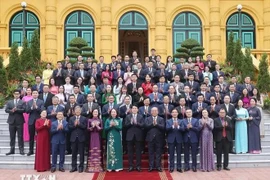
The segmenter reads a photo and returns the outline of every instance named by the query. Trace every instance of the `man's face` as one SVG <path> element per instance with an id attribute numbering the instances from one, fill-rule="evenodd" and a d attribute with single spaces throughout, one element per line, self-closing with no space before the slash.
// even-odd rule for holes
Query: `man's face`
<path id="1" fill-rule="evenodd" d="M 78 58 L 78 61 L 82 61 L 83 60 L 82 56 L 78 56 L 77 60 Z"/>
<path id="2" fill-rule="evenodd" d="M 28 87 L 28 83 L 29 85 L 28 81 L 24 80 L 22 83 L 23 88 L 24 87 Z"/>
<path id="3" fill-rule="evenodd" d="M 211 97 L 210 100 L 210 102 L 212 105 L 216 103 L 216 101 L 215 97 Z"/>
<path id="4" fill-rule="evenodd" d="M 132 107 L 132 112 L 133 114 L 137 114 L 138 110 L 139 109 L 135 106 Z"/>
<path id="5" fill-rule="evenodd" d="M 60 62 L 58 63 L 57 64 L 58 69 L 62 68 L 62 64 Z"/>
<path id="6" fill-rule="evenodd" d="M 169 102 L 169 97 L 166 96 L 163 98 L 164 104 L 168 104 Z"/>
<path id="7" fill-rule="evenodd" d="M 230 102 L 230 97 L 226 96 L 224 98 L 224 102 L 225 104 L 229 104 Z"/>
<path id="8" fill-rule="evenodd" d="M 184 98 L 182 98 L 179 100 L 179 104 L 182 106 L 185 106 L 186 102 Z"/>
<path id="9" fill-rule="evenodd" d="M 114 102 L 114 97 L 113 96 L 109 96 L 109 102 L 112 103 Z"/>
<path id="10" fill-rule="evenodd" d="M 145 106 L 149 106 L 150 102 L 150 100 L 149 99 L 145 99 L 144 102 L 144 103 Z"/>
<path id="11" fill-rule="evenodd" d="M 39 95 L 37 91 L 33 91 L 32 94 L 32 95 L 35 100 L 38 96 Z"/>
<path id="12" fill-rule="evenodd" d="M 53 105 L 57 105 L 59 101 L 59 99 L 57 98 L 53 98 L 52 101 Z"/>
<path id="13" fill-rule="evenodd" d="M 88 94 L 87 99 L 88 102 L 93 102 L 93 95 L 92 94 Z"/>
<path id="14" fill-rule="evenodd" d="M 75 97 L 74 96 L 70 96 L 69 98 L 69 102 L 72 104 L 76 103 L 75 102 Z"/>
<path id="15" fill-rule="evenodd" d="M 226 116 L 226 113 L 224 109 L 223 109 L 219 111 L 219 115 L 222 119 L 223 118 Z"/>
<path id="16" fill-rule="evenodd" d="M 192 116 L 192 111 L 190 109 L 186 111 L 186 116 L 189 118 L 193 117 Z"/>
<path id="17" fill-rule="evenodd" d="M 18 99 L 20 97 L 20 93 L 18 92 L 14 92 L 13 95 L 15 99 Z"/>
<path id="18" fill-rule="evenodd" d="M 194 80 L 194 76 L 193 75 L 189 75 L 188 77 L 189 81 L 193 81 Z"/>
<path id="19" fill-rule="evenodd" d="M 151 115 L 153 116 L 157 116 L 158 114 L 158 109 L 155 107 L 151 109 Z"/>
<path id="20" fill-rule="evenodd" d="M 79 91 L 79 88 L 78 87 L 74 87 L 73 90 L 76 95 Z"/>
<path id="21" fill-rule="evenodd" d="M 49 91 L 49 87 L 48 86 L 44 86 L 43 88 L 43 92 L 46 93 L 50 92 Z"/>
<path id="22" fill-rule="evenodd" d="M 158 86 L 154 85 L 153 87 L 153 91 L 156 92 L 158 91 Z"/>
<path id="23" fill-rule="evenodd" d="M 41 78 L 38 76 L 35 78 L 36 82 L 36 83 L 40 83 L 41 82 Z"/>
<path id="24" fill-rule="evenodd" d="M 58 112 L 56 116 L 56 117 L 58 120 L 62 120 L 63 118 L 64 117 L 62 112 Z"/>
<path id="25" fill-rule="evenodd" d="M 129 105 L 130 103 L 130 99 L 131 98 L 127 97 L 125 99 L 125 104 Z"/>

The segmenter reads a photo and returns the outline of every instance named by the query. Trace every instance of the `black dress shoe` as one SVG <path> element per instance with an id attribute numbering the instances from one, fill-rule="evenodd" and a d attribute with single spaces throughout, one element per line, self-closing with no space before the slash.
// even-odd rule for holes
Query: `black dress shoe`
<path id="1" fill-rule="evenodd" d="M 51 168 L 51 173 L 54 173 L 56 170 L 56 168 Z"/>
<path id="2" fill-rule="evenodd" d="M 129 167 L 128 172 L 129 172 L 133 171 L 133 167 Z"/>
<path id="3" fill-rule="evenodd" d="M 222 169 L 229 171 L 231 170 L 227 167 L 226 167 Z"/>
<path id="4" fill-rule="evenodd" d="M 20 154 L 22 155 L 26 155 L 25 154 L 23 150 L 20 150 Z"/>
<path id="5" fill-rule="evenodd" d="M 170 169 L 169 171 L 171 174 L 174 170 L 175 169 Z"/>
<path id="6" fill-rule="evenodd" d="M 64 172 L 65 172 L 65 169 L 63 168 L 59 168 L 59 171 Z"/>
<path id="7" fill-rule="evenodd" d="M 27 156 L 30 156 L 34 154 L 33 151 L 29 151 L 27 154 Z"/>
<path id="8" fill-rule="evenodd" d="M 139 172 L 141 172 L 142 171 L 140 167 L 138 167 L 135 169 Z"/>
<path id="9" fill-rule="evenodd" d="M 83 168 L 79 168 L 79 171 L 77 172 L 82 173 L 83 172 Z"/>
<path id="10" fill-rule="evenodd" d="M 9 151 L 11 152 L 6 153 L 6 156 L 11 155 L 16 153 L 13 151 Z"/>
<path id="11" fill-rule="evenodd" d="M 65 153 L 66 155 L 70 155 L 72 153 L 70 151 L 66 151 Z"/>
<path id="12" fill-rule="evenodd" d="M 217 171 L 221 171 L 221 167 L 217 167 Z"/>
<path id="13" fill-rule="evenodd" d="M 152 172 L 153 170 L 153 168 L 149 168 L 148 171 L 148 172 Z"/>
<path id="14" fill-rule="evenodd" d="M 197 172 L 197 169 L 196 168 L 192 168 L 193 172 Z"/>
<path id="15" fill-rule="evenodd" d="M 160 167 L 158 168 L 157 169 L 158 172 L 162 172 L 162 170 Z"/>
<path id="16" fill-rule="evenodd" d="M 183 170 L 181 169 L 177 169 L 178 172 L 183 173 Z"/>
<path id="17" fill-rule="evenodd" d="M 185 172 L 190 170 L 190 168 L 185 168 L 184 170 Z"/>
<path id="18" fill-rule="evenodd" d="M 76 169 L 78 168 L 72 168 L 70 171 L 70 173 L 72 173 L 78 170 Z"/>

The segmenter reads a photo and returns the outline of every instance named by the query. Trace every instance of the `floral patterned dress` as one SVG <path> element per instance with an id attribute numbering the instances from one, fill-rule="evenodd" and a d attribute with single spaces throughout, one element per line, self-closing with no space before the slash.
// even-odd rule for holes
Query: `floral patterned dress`
<path id="1" fill-rule="evenodd" d="M 122 123 L 120 119 L 118 118 L 114 119 L 107 119 L 105 123 L 105 129 L 107 132 L 107 170 L 109 171 L 113 170 L 120 171 L 118 170 L 123 170 L 123 159 L 121 135 L 120 133 L 122 129 Z M 117 124 L 114 126 L 110 127 L 111 120 L 112 122 L 113 121 Z"/>

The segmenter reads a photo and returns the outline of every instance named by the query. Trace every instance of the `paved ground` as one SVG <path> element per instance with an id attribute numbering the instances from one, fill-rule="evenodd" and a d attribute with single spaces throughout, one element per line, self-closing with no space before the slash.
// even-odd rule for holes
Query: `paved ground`
<path id="1" fill-rule="evenodd" d="M 214 180 L 269 180 L 270 178 L 270 167 L 268 168 L 241 168 L 231 169 L 231 171 L 211 172 L 200 172 L 200 171 L 196 173 L 191 172 L 181 173 L 175 172 L 171 174 L 174 180 L 208 180 L 206 179 Z M 49 172 L 43 173 L 38 173 L 34 171 L 32 170 L 8 170 L 0 169 L 0 180 L 35 180 L 34 177 L 30 178 L 31 179 L 25 178 L 21 178 L 21 175 L 25 175 L 27 174 L 31 175 L 33 174 L 37 175 L 39 174 L 41 176 L 35 179 L 38 180 L 41 180 L 45 177 L 52 174 Z M 93 174 L 89 173 L 71 173 L 67 172 L 63 173 L 59 172 L 53 173 L 57 176 L 55 180 L 91 180 L 93 176 Z"/>

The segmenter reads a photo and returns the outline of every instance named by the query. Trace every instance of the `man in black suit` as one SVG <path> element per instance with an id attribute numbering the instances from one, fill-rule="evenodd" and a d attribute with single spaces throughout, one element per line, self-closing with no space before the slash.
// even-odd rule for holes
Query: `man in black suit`
<path id="1" fill-rule="evenodd" d="M 208 66 L 211 72 L 215 70 L 216 61 L 212 60 L 212 55 L 211 54 L 207 54 L 206 58 L 207 56 L 207 59 L 204 63 L 205 68 L 207 66 Z"/>
<path id="2" fill-rule="evenodd" d="M 231 134 L 232 132 L 232 139 L 234 139 L 235 135 L 235 123 L 236 113 L 234 105 L 233 106 L 230 102 L 230 97 L 229 95 L 225 95 L 224 98 L 224 104 L 220 105 L 220 109 L 221 108 L 225 109 L 226 113 L 226 117 L 230 119 L 231 121 L 232 129 Z M 233 150 L 233 142 L 231 142 L 230 147 L 230 153 L 234 153 Z"/>
<path id="3" fill-rule="evenodd" d="M 251 81 L 251 78 L 248 76 L 244 78 L 246 79 L 243 81 L 245 81 L 243 85 L 243 89 L 247 89 L 248 93 L 248 94 L 250 97 L 254 95 L 253 94 L 254 85 L 252 85 L 250 81 Z"/>
<path id="4" fill-rule="evenodd" d="M 75 71 L 76 70 L 72 69 L 72 65 L 69 61 L 69 63 L 67 63 L 67 69 L 65 69 L 65 74 L 64 72 L 65 78 L 66 80 L 67 76 L 68 78 L 69 76 L 71 81 L 70 82 L 73 86 L 75 83 L 75 79 L 74 75 Z"/>
<path id="5" fill-rule="evenodd" d="M 77 104 L 82 107 L 82 106 L 85 102 L 85 98 L 83 94 L 80 94 L 80 91 L 79 86 L 75 85 L 73 88 L 73 90 L 75 98 Z"/>
<path id="6" fill-rule="evenodd" d="M 182 120 L 182 119 L 186 118 L 186 113 L 185 113 L 188 108 L 187 106 L 186 108 L 186 101 L 184 97 L 180 97 L 179 102 L 179 106 L 178 106 L 175 108 L 178 112 L 178 118 Z"/>
<path id="7" fill-rule="evenodd" d="M 45 84 L 43 87 L 43 93 L 39 94 L 38 99 L 42 100 L 44 103 L 44 108 L 47 109 L 49 105 L 50 107 L 52 104 L 52 99 L 54 95 L 53 94 L 49 92 L 49 86 Z"/>
<path id="8" fill-rule="evenodd" d="M 144 120 L 142 115 L 138 114 L 138 107 L 133 105 L 132 108 L 131 113 L 126 116 L 125 121 L 126 133 L 126 137 L 128 153 L 129 168 L 128 171 L 129 172 L 133 171 L 133 163 L 134 147 L 135 145 L 136 155 L 136 170 L 139 172 L 141 172 L 141 150 L 143 139 L 143 132 Z"/>
<path id="9" fill-rule="evenodd" d="M 170 104 L 169 105 L 169 101 L 170 101 L 168 96 L 166 94 L 163 98 L 163 104 L 162 104 L 158 106 L 159 116 L 163 118 L 165 121 L 171 118 L 171 111 L 173 110 L 174 106 Z"/>
<path id="10" fill-rule="evenodd" d="M 149 156 L 149 172 L 153 171 L 154 167 L 154 156 L 156 159 L 156 167 L 159 172 L 162 172 L 161 163 L 161 159 L 163 144 L 164 132 L 165 128 L 165 124 L 164 119 L 158 116 L 158 109 L 155 107 L 154 106 L 151 110 L 151 116 L 146 119 L 145 125 L 148 130 L 146 137 L 146 141 L 148 142 Z M 155 156 L 156 154 L 156 158 Z"/>
<path id="11" fill-rule="evenodd" d="M 229 95 L 230 97 L 230 102 L 236 106 L 238 101 L 240 97 L 240 95 L 236 92 L 236 88 L 234 84 L 230 84 L 229 87 L 229 92 L 225 95 Z"/>
<path id="12" fill-rule="evenodd" d="M 207 108 L 207 109 L 209 113 L 209 117 L 213 119 L 217 118 L 218 117 L 220 116 L 218 114 L 220 107 L 219 105 L 216 105 L 216 98 L 213 96 L 211 96 L 210 99 L 210 104 Z"/>
<path id="13" fill-rule="evenodd" d="M 137 80 L 138 78 L 136 74 L 132 74 L 131 79 L 132 80 L 127 86 L 127 90 L 128 94 L 132 96 L 132 97 L 137 93 L 138 89 L 140 86 L 140 85 Z"/>
<path id="14" fill-rule="evenodd" d="M 156 53 L 156 51 L 153 47 L 151 50 L 151 55 L 149 56 L 149 60 L 155 62 L 157 58 Z"/>
<path id="15" fill-rule="evenodd" d="M 87 119 L 91 119 L 93 117 L 92 114 L 93 110 L 96 109 L 99 111 L 100 111 L 98 103 L 93 102 L 94 100 L 93 94 L 87 94 L 87 101 L 84 105 L 83 103 L 82 110 L 82 114 L 83 116 L 89 118 Z"/>
<path id="16" fill-rule="evenodd" d="M 214 120 L 214 139 L 216 143 L 216 145 L 217 153 L 216 151 L 217 157 L 217 170 L 220 171 L 221 169 L 221 165 L 222 153 L 224 154 L 223 169 L 229 171 L 230 169 L 228 168 L 229 160 L 229 153 L 230 145 L 232 141 L 232 137 L 231 133 L 232 129 L 231 119 L 230 118 L 226 116 L 226 110 L 223 108 L 222 107 L 219 111 L 219 117 L 215 119 Z"/>
<path id="17" fill-rule="evenodd" d="M 62 69 L 62 63 L 63 62 L 59 61 L 57 63 L 57 69 L 53 70 L 53 72 L 52 77 L 53 77 L 55 81 L 55 85 L 58 86 L 62 85 L 66 82 L 64 81 L 65 75 L 65 71 L 66 70 Z"/>
<path id="18" fill-rule="evenodd" d="M 14 99 L 7 102 L 5 110 L 5 112 L 9 114 L 7 121 L 8 125 L 9 123 L 10 142 L 10 151 L 7 153 L 5 154 L 8 155 L 15 154 L 15 142 L 16 132 L 17 132 L 19 148 L 20 150 L 20 154 L 23 155 L 24 155 L 24 148 L 23 133 L 23 129 L 24 119 L 23 114 L 25 111 L 25 103 L 21 100 L 20 99 L 20 92 L 19 90 L 15 90 L 13 93 Z"/>
<path id="19" fill-rule="evenodd" d="M 72 94 L 69 96 L 69 100 L 65 106 L 65 109 L 64 114 L 66 118 L 66 121 L 69 123 L 71 116 L 72 118 L 75 114 L 75 108 L 77 105 L 75 100 L 75 96 Z M 66 132 L 66 150 L 65 154 L 71 154 L 72 150 L 71 149 L 70 137 L 71 133 L 70 131 L 68 132 Z"/>
<path id="20" fill-rule="evenodd" d="M 185 85 L 188 85 L 190 88 L 192 93 L 195 94 L 200 90 L 200 86 L 198 82 L 194 81 L 194 74 L 192 73 L 188 75 L 188 80 Z"/>
<path id="21" fill-rule="evenodd" d="M 38 118 L 40 118 L 40 114 L 43 109 L 44 111 L 44 103 L 42 100 L 38 99 L 38 90 L 34 90 L 33 89 L 32 94 L 33 99 L 28 102 L 26 106 L 26 112 L 29 113 L 29 118 L 28 125 L 30 140 L 29 147 L 29 151 L 27 155 L 28 156 L 34 154 L 33 147 L 34 149 L 34 138 L 36 130 L 35 129 L 35 123 Z"/>
<path id="22" fill-rule="evenodd" d="M 77 171 L 77 156 L 79 152 L 80 158 L 79 169 L 79 173 L 82 173 L 84 168 L 84 149 L 85 135 L 85 131 L 87 127 L 86 123 L 87 119 L 85 117 L 81 116 L 81 110 L 80 106 L 76 106 L 75 109 L 75 114 L 74 116 L 70 118 L 69 124 L 69 128 L 71 132 L 70 140 L 72 145 L 72 168 L 69 172 L 73 172 Z"/>
<path id="23" fill-rule="evenodd" d="M 183 66 L 183 68 L 180 72 L 181 78 L 181 82 L 185 83 L 189 80 L 188 79 L 189 74 L 192 74 L 193 72 L 194 71 L 190 70 L 190 67 L 188 63 L 185 63 Z"/>
<path id="24" fill-rule="evenodd" d="M 101 96 L 99 93 L 96 93 L 96 86 L 95 85 L 91 85 L 90 88 L 90 93 L 92 94 L 93 98 L 93 102 L 99 104 L 97 105 L 101 105 L 102 104 L 101 99 L 102 101 Z"/>

